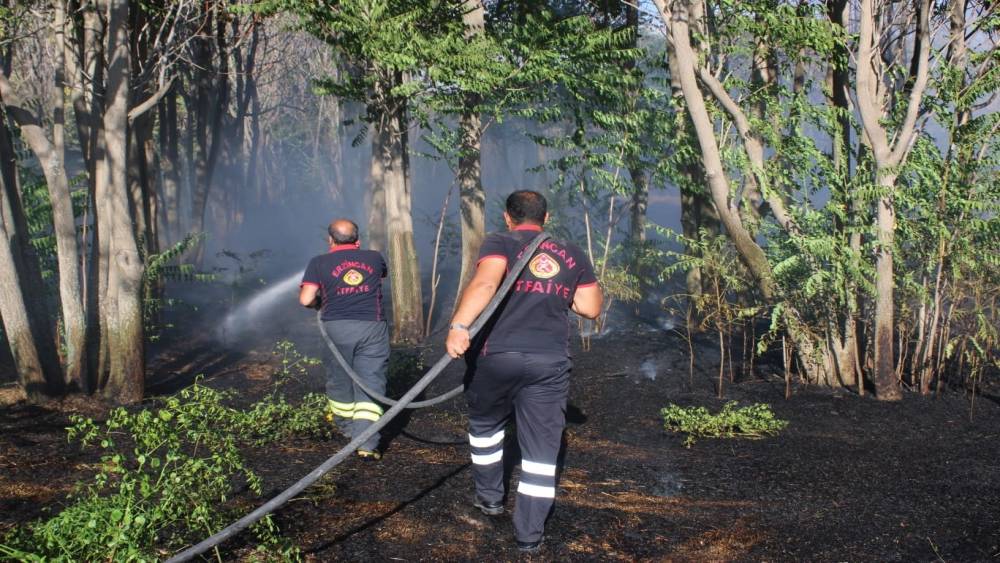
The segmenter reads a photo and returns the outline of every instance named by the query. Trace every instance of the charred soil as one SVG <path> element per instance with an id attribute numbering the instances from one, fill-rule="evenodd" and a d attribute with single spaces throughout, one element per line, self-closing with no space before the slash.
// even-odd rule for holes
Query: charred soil
<path id="1" fill-rule="evenodd" d="M 696 376 L 689 382 L 687 345 L 670 334 L 637 327 L 598 339 L 587 354 L 577 350 L 556 509 L 548 522 L 545 541 L 538 555 L 523 557 L 515 550 L 509 515 L 515 499 L 507 498 L 507 515 L 489 518 L 474 509 L 461 397 L 439 408 L 412 412 L 390 428 L 380 463 L 350 459 L 276 513 L 282 532 L 311 561 L 515 560 L 840 561 L 997 561 L 1000 556 L 1000 405 L 995 399 L 978 400 L 971 418 L 969 399 L 956 391 L 933 399 L 909 393 L 900 403 L 887 404 L 846 392 L 796 386 L 791 399 L 784 399 L 784 381 L 766 367 L 727 386 L 724 400 L 715 398 L 716 354 L 710 341 L 696 347 Z M 94 452 L 66 442 L 67 413 L 86 408 L 81 403 L 31 407 L 22 403 L 0 409 L 0 533 L 62 507 L 75 482 L 88 479 L 97 460 Z M 248 402 L 267 391 L 277 360 L 269 351 L 276 338 L 287 337 L 311 355 L 319 356 L 319 341 L 307 312 L 279 324 L 292 328 L 261 330 L 221 345 L 215 337 L 164 344 L 153 362 L 150 394 L 170 393 L 201 372 L 213 386 L 235 388 Z M 668 404 L 702 405 L 716 411 L 727 400 L 768 403 L 790 425 L 777 437 L 755 440 L 704 439 L 686 449 L 682 436 L 664 431 L 659 411 Z M 246 453 L 265 482 L 265 495 L 270 497 L 302 476 L 348 442 L 339 436 L 331 440 L 294 439 Z M 224 557 L 234 560 L 247 559 L 253 545 L 243 536 L 225 546 Z M 322 390 L 321 368 L 313 368 L 289 394 Z M 461 368 L 453 364 L 432 390 L 445 391 L 461 380 Z M 516 444 L 508 444 L 506 456 L 516 483 Z M 244 496 L 234 501 L 247 508 L 263 501 Z M 432 362 L 440 349 L 423 351 Z M 100 418 L 101 409 L 85 413 Z"/>

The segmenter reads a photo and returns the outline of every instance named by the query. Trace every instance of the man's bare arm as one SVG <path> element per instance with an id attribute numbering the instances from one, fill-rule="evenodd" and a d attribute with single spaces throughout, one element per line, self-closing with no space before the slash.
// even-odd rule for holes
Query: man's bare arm
<path id="1" fill-rule="evenodd" d="M 477 267 L 476 273 L 464 291 L 459 305 L 452 319 L 453 324 L 457 323 L 467 326 L 471 325 L 490 302 L 500 285 L 506 272 L 506 260 L 498 257 L 491 257 L 482 260 Z M 447 351 L 453 358 L 457 358 L 466 352 L 470 344 L 469 331 L 459 329 L 450 329 L 446 343 Z"/>
<path id="2" fill-rule="evenodd" d="M 595 319 L 600 315 L 603 302 L 603 293 L 598 284 L 594 284 L 586 287 L 578 287 L 575 293 L 572 305 L 572 310 L 579 315 L 591 319 Z"/>
<path id="3" fill-rule="evenodd" d="M 305 307 L 314 308 L 318 305 L 318 296 L 319 286 L 311 284 L 305 284 L 300 287 L 299 300 L 301 305 Z"/>

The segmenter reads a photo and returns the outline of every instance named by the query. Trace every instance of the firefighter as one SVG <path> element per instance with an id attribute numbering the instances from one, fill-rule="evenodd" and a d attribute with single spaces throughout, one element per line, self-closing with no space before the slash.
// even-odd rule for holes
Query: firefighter
<path id="1" fill-rule="evenodd" d="M 327 333 L 346 361 L 373 391 L 384 395 L 390 350 L 388 329 L 382 305 L 382 281 L 387 275 L 386 261 L 378 251 L 360 249 L 357 224 L 347 219 L 337 219 L 328 226 L 329 252 L 312 258 L 305 270 L 300 287 L 299 301 L 304 307 L 321 308 L 321 317 Z M 354 383 L 327 349 L 324 361 L 327 376 L 326 389 L 329 410 L 339 429 L 350 438 L 357 436 L 379 419 L 383 412 L 382 408 Z M 368 461 L 382 458 L 378 448 L 380 436 L 377 432 L 357 449 L 357 454 Z"/>
<path id="2" fill-rule="evenodd" d="M 546 199 L 538 192 L 523 190 L 512 193 L 507 199 L 504 217 L 509 232 L 489 234 L 481 246 L 476 272 L 465 290 L 454 315 L 446 343 L 447 352 L 454 358 L 465 355 L 471 375 L 466 391 L 469 408 L 469 435 L 475 491 L 473 506 L 490 517 L 504 512 L 503 451 L 506 424 L 513 411 L 522 458 L 513 521 L 518 549 L 524 552 L 537 552 L 542 542 L 545 521 L 554 504 L 557 462 L 565 420 L 571 362 L 569 351 L 569 309 L 586 318 L 597 318 L 604 299 L 587 256 L 573 243 L 551 239 L 544 242 L 516 281 L 511 294 L 472 343 L 467 328 L 492 299 L 510 266 L 541 229 L 548 218 Z"/>

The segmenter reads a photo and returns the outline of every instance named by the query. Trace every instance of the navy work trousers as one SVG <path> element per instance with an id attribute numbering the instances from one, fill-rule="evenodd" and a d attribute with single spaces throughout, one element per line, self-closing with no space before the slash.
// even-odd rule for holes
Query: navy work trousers
<path id="1" fill-rule="evenodd" d="M 503 500 L 503 456 L 504 428 L 513 410 L 515 416 L 518 442 L 522 453 L 521 471 L 513 519 L 517 541 L 534 542 L 542 537 L 545 521 L 554 504 L 556 485 L 556 466 L 563 432 L 572 363 L 565 354 L 551 354 L 506 352 L 487 355 L 478 359 L 475 371 L 466 391 L 469 407 L 469 436 L 472 455 L 472 472 L 477 495 L 484 501 L 493 502 Z"/>
<path id="2" fill-rule="evenodd" d="M 345 360 L 368 387 L 379 394 L 385 394 L 390 349 L 388 329 L 386 321 L 334 320 L 324 322 L 325 330 Z M 339 429 L 349 438 L 357 436 L 379 419 L 384 410 L 358 386 L 343 369 L 327 348 L 324 358 L 327 376 L 326 389 L 330 410 Z M 358 448 L 365 450 L 376 450 L 381 436 L 376 433 Z"/>

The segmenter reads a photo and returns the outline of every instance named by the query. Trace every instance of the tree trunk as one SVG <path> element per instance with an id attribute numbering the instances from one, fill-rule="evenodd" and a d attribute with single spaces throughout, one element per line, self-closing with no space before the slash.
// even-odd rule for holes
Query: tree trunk
<path id="1" fill-rule="evenodd" d="M 467 110 L 461 116 L 462 139 L 461 152 L 459 159 L 460 213 L 462 246 L 461 251 L 461 271 L 458 287 L 459 296 L 475 272 L 479 249 L 485 236 L 485 203 L 486 197 L 481 178 L 481 125 L 479 115 L 469 110 L 475 104 L 476 100 L 467 100 Z"/>
<path id="2" fill-rule="evenodd" d="M 679 184 L 680 200 L 680 208 L 682 232 L 686 239 L 694 240 L 698 238 L 700 229 L 706 226 L 713 233 L 718 231 L 718 217 L 711 208 L 711 202 L 704 191 L 705 182 L 700 167 L 690 164 L 682 167 L 681 171 L 685 181 Z M 679 79 L 679 66 L 674 49 L 668 49 L 667 59 L 670 75 L 671 95 L 680 102 L 684 96 Z M 686 274 L 686 287 L 691 300 L 701 296 L 703 292 L 701 269 L 693 266 Z M 686 245 L 685 251 L 690 254 L 695 252 L 693 245 Z M 685 119 L 683 124 L 687 125 L 689 121 Z"/>
<path id="3" fill-rule="evenodd" d="M 2 200 L 0 207 L 0 219 L 6 226 L 4 240 L 0 242 L 10 245 L 14 267 L 20 284 L 29 324 L 43 373 L 47 382 L 62 382 L 63 378 L 53 330 L 52 315 L 50 311 L 36 251 L 30 241 L 30 235 L 18 185 L 17 166 L 12 136 L 5 119 L 0 115 L 0 188 Z"/>
<path id="4" fill-rule="evenodd" d="M 648 175 L 641 158 L 631 155 L 626 159 L 632 184 L 632 189 L 630 211 L 630 240 L 634 243 L 643 243 L 646 239 L 646 218 L 648 203 L 649 181 Z M 625 2 L 623 6 L 626 20 L 625 24 L 631 35 L 630 48 L 639 48 L 640 22 L 638 4 Z M 624 65 L 626 72 L 630 73 L 634 72 L 638 65 L 636 58 L 629 58 Z M 628 97 L 634 100 L 638 98 L 640 94 L 637 88 L 632 87 L 628 93 Z"/>
<path id="5" fill-rule="evenodd" d="M 144 388 L 144 343 L 141 298 L 143 265 L 140 259 L 129 211 L 127 156 L 129 81 L 129 52 L 127 40 L 128 0 L 108 0 L 108 40 L 107 107 L 104 114 L 105 157 L 107 162 L 105 178 L 110 215 L 98 218 L 106 232 L 111 232 L 111 258 L 109 271 L 108 292 L 113 304 L 109 309 L 108 329 L 109 361 L 109 377 L 103 393 L 106 398 L 123 403 L 135 403 L 142 399 Z"/>
<path id="6" fill-rule="evenodd" d="M 482 184 L 481 171 L 481 142 L 482 132 L 481 119 L 475 108 L 480 101 L 480 96 L 468 93 L 464 101 L 464 108 L 460 119 L 461 135 L 461 143 L 458 167 L 458 177 L 460 190 L 461 254 L 461 267 L 458 288 L 459 296 L 474 273 L 479 249 L 485 234 L 485 191 Z M 466 41 L 475 41 L 484 33 L 485 13 L 481 0 L 465 0 L 463 4 L 463 20 Z"/>
<path id="7" fill-rule="evenodd" d="M 831 187 L 832 196 L 841 202 L 848 212 L 847 222 L 838 222 L 838 234 L 850 247 L 853 259 L 860 260 L 862 239 L 857 229 L 846 229 L 857 225 L 855 217 L 863 204 L 849 193 L 848 186 L 851 175 L 850 157 L 851 135 L 851 109 L 848 94 L 850 79 L 848 66 L 849 56 L 846 45 L 840 45 L 828 69 L 828 81 L 830 92 L 830 102 L 839 112 L 834 127 L 831 156 L 833 167 L 837 174 L 838 183 Z M 844 339 L 842 349 L 833 351 L 837 354 L 839 371 L 846 386 L 858 385 L 859 393 L 863 394 L 863 373 L 857 371 L 856 366 L 860 365 L 860 342 L 857 328 L 858 302 L 858 289 L 856 283 L 848 279 L 845 283 L 844 291 L 848 302 L 847 311 L 842 315 Z M 833 24 L 839 26 L 846 33 L 849 22 L 848 0 L 827 0 L 827 15 Z M 842 326 L 835 326 L 834 330 L 840 330 Z"/>
<path id="8" fill-rule="evenodd" d="M 13 249 L 4 220 L 0 220 L 0 316 L 5 336 L 11 351 L 18 377 L 18 381 L 30 400 L 35 401 L 53 392 L 47 381 L 35 343 L 25 299 L 21 290 L 22 286 L 15 263 Z M 0 192 L 3 204 L 7 206 L 7 197 L 5 192 Z"/>
<path id="9" fill-rule="evenodd" d="M 39 349 L 46 341 L 38 338 L 38 331 L 35 325 L 47 323 L 45 317 L 33 318 L 29 309 L 30 301 L 22 290 L 26 285 L 22 279 L 23 260 L 19 259 L 21 254 L 20 241 L 22 236 L 18 232 L 19 203 L 11 200 L 17 196 L 16 190 L 9 189 L 16 179 L 11 168 L 14 153 L 9 143 L 9 133 L 3 120 L 0 116 L 0 135 L 3 139 L 1 147 L 10 150 L 1 152 L 3 156 L 0 192 L 0 319 L 13 359 L 19 382 L 30 400 L 34 401 L 53 391 L 50 381 L 61 381 L 58 363 L 53 361 L 55 372 L 43 366 L 43 358 Z"/>
<path id="10" fill-rule="evenodd" d="M 386 140 L 385 125 L 380 121 L 388 118 L 380 117 L 375 123 L 371 135 L 371 145 L 372 149 L 369 172 L 368 208 L 367 221 L 368 245 L 371 249 L 383 252 L 387 249 L 386 238 L 386 192 L 385 188 L 386 176 L 385 164 Z"/>
<path id="11" fill-rule="evenodd" d="M 391 280 L 393 315 L 393 342 L 415 344 L 421 339 L 423 327 L 423 311 L 421 281 L 418 260 L 414 242 L 411 209 L 411 196 L 408 176 L 407 137 L 404 103 L 400 102 L 394 112 L 383 121 L 385 127 L 377 133 L 382 137 L 384 172 L 383 180 L 385 196 L 389 271 Z"/>
<path id="12" fill-rule="evenodd" d="M 918 0 L 914 63 L 914 68 L 905 116 L 891 143 L 882 121 L 885 117 L 883 106 L 887 95 L 880 78 L 881 55 L 878 51 L 876 25 L 879 19 L 875 11 L 874 0 L 862 0 L 859 21 L 857 88 L 858 110 L 865 135 L 875 160 L 875 180 L 881 192 L 877 205 L 876 228 L 879 246 L 877 250 L 874 347 L 876 396 L 881 400 L 898 400 L 902 398 L 901 388 L 896 375 L 893 346 L 894 312 L 893 245 L 896 222 L 895 211 L 896 170 L 903 164 L 915 135 L 921 100 L 928 81 L 928 70 L 930 50 L 929 13 L 929 0 Z"/>
<path id="13" fill-rule="evenodd" d="M 894 321 L 894 276 L 893 249 L 896 223 L 893 197 L 889 195 L 879 198 L 877 212 L 877 234 L 878 246 L 876 262 L 874 338 L 875 384 L 878 397 L 883 400 L 901 400 L 901 388 L 895 372 L 893 339 Z M 893 173 L 879 173 L 878 184 L 884 192 L 890 193 L 894 190 L 896 177 Z"/>
<path id="14" fill-rule="evenodd" d="M 159 212 L 161 219 L 160 239 L 163 246 L 168 246 L 180 240 L 181 232 L 179 222 L 181 187 L 177 120 L 176 93 L 172 88 L 159 104 L 159 155 L 161 183 Z"/>
<path id="15" fill-rule="evenodd" d="M 195 105 L 194 110 L 196 117 L 195 137 L 197 141 L 194 166 L 195 170 L 192 197 L 193 228 L 195 232 L 204 233 L 207 206 L 215 172 L 222 146 L 223 118 L 229 103 L 229 89 L 228 58 L 225 41 L 225 17 L 214 12 L 222 7 L 207 7 L 204 15 L 206 29 L 212 29 L 213 22 L 216 27 L 217 67 L 213 60 L 212 35 L 196 38 L 193 43 L 194 62 L 196 66 L 195 77 Z M 204 244 L 198 244 L 196 263 L 201 265 L 204 258 Z"/>
<path id="16" fill-rule="evenodd" d="M 633 186 L 633 191 L 631 196 L 630 215 L 630 239 L 635 243 L 641 243 L 646 241 L 646 228 L 645 228 L 648 203 L 648 178 L 646 172 L 640 167 L 634 167 L 629 170 Z"/>

